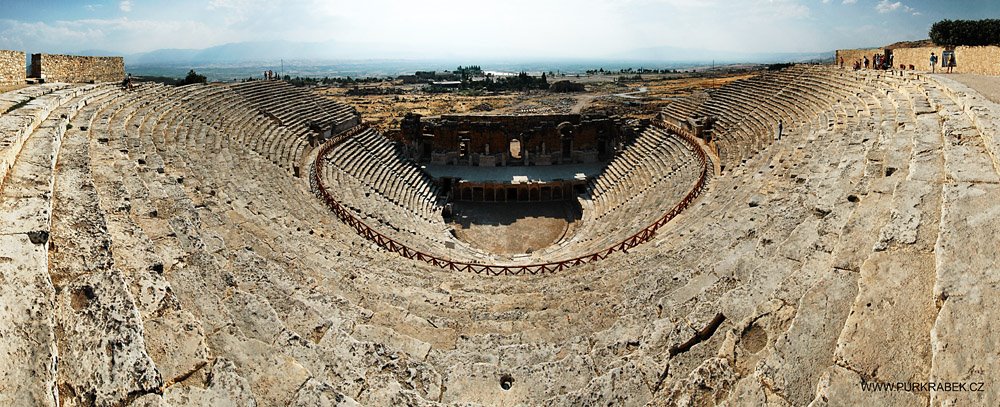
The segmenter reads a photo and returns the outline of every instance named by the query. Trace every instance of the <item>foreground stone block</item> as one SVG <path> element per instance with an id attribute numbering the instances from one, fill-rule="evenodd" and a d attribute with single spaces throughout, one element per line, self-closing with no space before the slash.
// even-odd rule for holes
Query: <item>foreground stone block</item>
<path id="1" fill-rule="evenodd" d="M 33 244 L 25 234 L 0 235 L 0 293 L 0 357 L 3 361 L 0 365 L 0 405 L 49 406 L 58 406 L 55 382 L 57 371 L 54 320 L 54 291 L 47 272 L 46 246 Z"/>

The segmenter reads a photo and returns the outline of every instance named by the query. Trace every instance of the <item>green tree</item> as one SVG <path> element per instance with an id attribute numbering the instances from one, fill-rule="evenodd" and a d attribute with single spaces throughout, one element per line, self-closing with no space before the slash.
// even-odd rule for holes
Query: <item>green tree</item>
<path id="1" fill-rule="evenodd" d="M 192 68 L 188 73 L 186 77 L 178 85 L 184 85 L 200 83 L 206 83 L 207 79 L 204 75 L 200 75 L 196 73 Z"/>
<path id="2" fill-rule="evenodd" d="M 946 46 L 973 46 L 1000 45 L 1000 19 L 966 20 L 946 20 L 935 22 L 929 32 L 930 39 L 936 44 Z"/>

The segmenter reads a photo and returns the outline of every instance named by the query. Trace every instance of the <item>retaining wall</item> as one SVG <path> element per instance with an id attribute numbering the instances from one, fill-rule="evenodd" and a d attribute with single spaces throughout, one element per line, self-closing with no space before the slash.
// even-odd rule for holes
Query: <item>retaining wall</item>
<path id="1" fill-rule="evenodd" d="M 956 63 L 956 72 L 962 72 L 977 73 L 987 75 L 1000 75 L 1000 47 L 996 46 L 982 46 L 980 47 L 958 47 L 955 49 Z"/>
<path id="2" fill-rule="evenodd" d="M 856 60 L 862 60 L 866 55 L 871 62 L 875 54 L 883 53 L 883 48 L 871 48 L 869 49 L 861 49 L 839 50 L 836 51 L 835 60 L 835 64 L 839 64 L 840 58 L 843 58 L 845 68 L 851 68 Z"/>
<path id="3" fill-rule="evenodd" d="M 25 83 L 26 63 L 25 53 L 20 51 L 0 50 L 0 85 L 4 85 L 21 84 Z"/>
<path id="4" fill-rule="evenodd" d="M 956 62 L 955 73 L 972 73 L 986 75 L 1000 75 L 1000 46 L 960 46 L 954 48 Z M 940 55 L 949 48 L 938 46 L 906 48 L 897 48 L 891 49 L 893 54 L 893 63 L 897 68 L 901 65 L 913 65 L 917 71 L 930 71 L 929 59 L 932 52 L 939 57 L 935 70 L 941 72 L 946 62 Z M 850 68 L 855 60 L 861 59 L 866 55 L 871 61 L 876 53 L 884 53 L 884 49 L 880 48 L 865 49 L 837 50 L 835 63 L 839 63 L 839 58 L 843 56 L 846 68 Z"/>
<path id="5" fill-rule="evenodd" d="M 943 62 L 941 57 L 944 47 L 920 47 L 918 48 L 901 48 L 893 49 L 893 62 L 895 66 L 906 65 L 909 70 L 909 65 L 913 65 L 916 70 L 921 71 L 930 71 L 930 54 L 933 52 L 938 58 L 936 71 L 940 73 Z"/>
<path id="6" fill-rule="evenodd" d="M 84 82 L 106 82 L 121 81 L 125 74 L 123 57 L 97 57 L 50 54 L 32 54 L 31 71 L 31 78 L 42 78 L 49 82 L 64 82 L 75 83 Z"/>

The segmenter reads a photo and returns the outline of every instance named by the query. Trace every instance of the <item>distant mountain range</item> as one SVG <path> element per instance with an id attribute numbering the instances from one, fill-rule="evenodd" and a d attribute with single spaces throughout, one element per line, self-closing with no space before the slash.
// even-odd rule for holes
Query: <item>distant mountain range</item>
<path id="1" fill-rule="evenodd" d="M 140 54 L 126 55 L 127 64 L 202 64 L 263 61 L 283 59 L 335 59 L 342 56 L 341 47 L 335 43 L 307 43 L 283 41 L 268 41 L 264 42 L 253 42 L 231 43 L 203 49 L 161 49 Z"/>
<path id="2" fill-rule="evenodd" d="M 669 47 L 656 47 L 636 49 L 605 57 L 575 58 L 509 58 L 454 55 L 431 57 L 413 50 L 398 51 L 393 45 L 345 43 L 331 41 L 314 43 L 282 41 L 232 43 L 201 49 L 161 49 L 148 52 L 124 55 L 128 72 L 143 76 L 182 77 L 192 68 L 210 80 L 227 81 L 257 76 L 264 70 L 272 69 L 282 74 L 313 77 L 336 76 L 364 77 L 371 76 L 383 77 L 411 73 L 418 70 L 447 70 L 462 65 L 476 64 L 501 72 L 530 72 L 580 73 L 592 69 L 617 70 L 621 68 L 684 69 L 707 67 L 711 65 L 752 64 L 795 62 L 832 62 L 834 52 L 798 53 L 769 53 L 727 52 Z M 78 55 L 111 56 L 122 54 L 105 50 L 91 49 L 73 53 Z"/>
<path id="3" fill-rule="evenodd" d="M 833 61 L 835 51 L 821 52 L 792 53 L 772 52 L 763 53 L 743 52 L 733 52 L 671 47 L 651 47 L 631 50 L 618 55 L 618 58 L 648 61 L 664 61 L 706 63 L 713 61 L 720 64 L 745 63 L 772 63 Z"/>
<path id="4" fill-rule="evenodd" d="M 232 43 L 201 49 L 160 49 L 148 52 L 124 55 L 127 65 L 198 65 L 289 60 L 312 60 L 317 61 L 383 59 L 427 59 L 424 55 L 412 50 L 397 50 L 392 45 L 348 43 L 333 41 L 311 43 L 276 40 Z M 768 53 L 730 52 L 672 47 L 652 47 L 635 49 L 606 57 L 589 57 L 584 60 L 625 62 L 629 61 L 660 62 L 710 63 L 755 63 L 798 62 L 833 59 L 833 52 L 791 53 Z M 84 55 L 105 56 L 122 54 L 103 50 L 85 50 L 77 53 Z M 455 55 L 446 59 L 461 61 L 463 57 Z M 485 59 L 480 57 L 468 57 L 470 61 Z"/>

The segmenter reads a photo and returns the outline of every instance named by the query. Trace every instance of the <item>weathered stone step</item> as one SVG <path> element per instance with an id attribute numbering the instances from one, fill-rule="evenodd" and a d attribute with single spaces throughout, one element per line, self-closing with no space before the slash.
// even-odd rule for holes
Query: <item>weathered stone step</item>
<path id="1" fill-rule="evenodd" d="M 932 290 L 938 311 L 930 334 L 933 357 L 929 381 L 940 382 L 986 383 L 983 392 L 955 392 L 931 391 L 931 405 L 991 405 L 1000 403 L 1000 393 L 989 389 L 989 382 L 1000 375 L 1000 358 L 995 351 L 1000 339 L 1000 333 L 989 327 L 996 318 L 1000 303 L 995 287 L 1000 286 L 1000 271 L 997 267 L 996 249 L 1000 234 L 1000 185 L 979 183 L 949 182 L 943 186 L 943 192 L 940 235 L 935 246 L 936 281 Z"/>
<path id="2" fill-rule="evenodd" d="M 0 393 L 0 405 L 24 405 L 57 406 L 59 402 L 56 379 L 58 354 L 55 339 L 55 292 L 47 270 L 47 245 L 33 243 L 26 234 L 1 234 L 0 239 L 0 276 L 7 289 L 0 290 L 0 304 L 4 305 L 0 317 L 0 352 L 6 361 L 0 368 L 0 386 L 5 390 Z"/>
<path id="3" fill-rule="evenodd" d="M 25 142 L 33 133 L 49 116 L 51 112 L 71 99 L 83 88 L 66 89 L 35 98 L 22 107 L 8 114 L 0 116 L 0 186 L 2 186 L 16 162 Z"/>
<path id="4" fill-rule="evenodd" d="M 88 159 L 78 149 L 88 143 L 85 132 L 75 127 L 69 133 L 71 150 L 58 168 L 59 178 L 51 197 L 57 204 L 52 242 L 55 248 L 49 255 L 53 266 L 49 271 L 55 284 L 57 308 L 55 314 L 58 329 L 57 341 L 60 355 L 65 359 L 59 365 L 58 378 L 60 389 L 75 389 L 73 393 L 60 394 L 66 403 L 90 399 L 102 404 L 120 403 L 135 394 L 153 390 L 161 385 L 160 377 L 147 353 L 141 317 L 124 280 L 110 258 L 104 221 L 94 199 L 92 185 L 86 170 Z M 105 350 L 110 346 L 115 350 L 110 355 Z"/>

